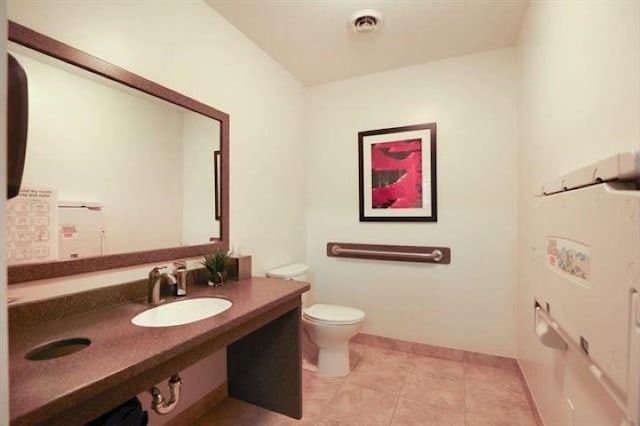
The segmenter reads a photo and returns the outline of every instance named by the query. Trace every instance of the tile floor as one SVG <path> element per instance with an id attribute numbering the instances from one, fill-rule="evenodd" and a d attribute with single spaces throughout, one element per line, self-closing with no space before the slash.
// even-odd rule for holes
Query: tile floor
<path id="1" fill-rule="evenodd" d="M 451 361 L 388 350 L 357 344 L 351 344 L 352 371 L 346 378 L 323 379 L 303 370 L 303 420 L 297 420 L 230 398 L 212 409 L 195 424 L 201 426 L 296 426 L 394 425 L 433 426 L 536 426 L 525 394 L 516 372 L 475 364 Z"/>

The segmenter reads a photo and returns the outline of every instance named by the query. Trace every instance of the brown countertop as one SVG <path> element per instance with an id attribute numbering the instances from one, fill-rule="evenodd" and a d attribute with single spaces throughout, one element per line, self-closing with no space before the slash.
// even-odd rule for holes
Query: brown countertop
<path id="1" fill-rule="evenodd" d="M 185 325 L 157 328 L 140 327 L 132 324 L 131 319 L 137 314 L 149 308 L 147 304 L 134 302 L 122 304 L 23 327 L 14 325 L 10 334 L 10 415 L 12 423 L 20 423 L 46 418 L 64 410 L 68 407 L 99 396 L 109 389 L 120 385 L 207 342 L 220 338 L 232 330 L 284 304 L 299 303 L 299 296 L 310 287 L 306 283 L 266 278 L 253 278 L 248 280 L 228 283 L 221 287 L 215 288 L 191 285 L 188 296 L 179 299 L 217 296 L 229 299 L 234 303 L 230 309 L 216 316 Z M 30 350 L 47 342 L 82 336 L 91 340 L 90 346 L 76 353 L 60 358 L 41 361 L 29 361 L 25 357 Z"/>

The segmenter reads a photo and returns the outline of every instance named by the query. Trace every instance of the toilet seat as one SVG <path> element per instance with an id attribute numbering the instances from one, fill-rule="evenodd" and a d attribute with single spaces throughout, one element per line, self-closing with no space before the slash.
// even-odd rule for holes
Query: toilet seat
<path id="1" fill-rule="evenodd" d="M 365 314 L 362 310 L 355 308 L 337 305 L 323 304 L 314 304 L 314 305 L 303 310 L 303 317 L 315 323 L 335 325 L 347 325 L 356 324 L 363 321 Z"/>

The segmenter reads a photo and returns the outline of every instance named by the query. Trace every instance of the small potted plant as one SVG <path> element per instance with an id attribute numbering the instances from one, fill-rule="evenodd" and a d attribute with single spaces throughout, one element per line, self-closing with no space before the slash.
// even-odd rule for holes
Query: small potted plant
<path id="1" fill-rule="evenodd" d="M 218 250 L 210 254 L 206 255 L 201 263 L 207 271 L 208 275 L 208 284 L 211 286 L 221 286 L 224 282 L 226 278 L 228 265 L 230 260 L 229 256 L 225 250 Z"/>

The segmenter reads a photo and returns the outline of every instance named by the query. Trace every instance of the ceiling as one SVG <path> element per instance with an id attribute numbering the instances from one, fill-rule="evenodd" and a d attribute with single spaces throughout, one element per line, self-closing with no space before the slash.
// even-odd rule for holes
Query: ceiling
<path id="1" fill-rule="evenodd" d="M 529 0 L 270 0 L 205 0 L 208 4 L 304 83 L 311 85 L 457 56 L 515 45 Z M 383 23 L 375 33 L 357 34 L 347 25 L 351 15 L 359 9 L 375 9 L 383 13 Z"/>

